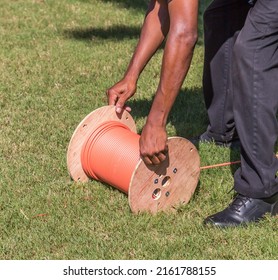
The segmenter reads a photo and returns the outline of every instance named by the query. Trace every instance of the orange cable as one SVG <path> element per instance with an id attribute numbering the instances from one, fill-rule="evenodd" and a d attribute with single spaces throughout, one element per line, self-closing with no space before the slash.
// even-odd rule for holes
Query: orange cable
<path id="1" fill-rule="evenodd" d="M 201 171 L 203 169 L 207 169 L 219 167 L 231 165 L 236 164 L 240 164 L 241 162 L 239 159 L 238 161 L 230 162 L 223 163 L 211 165 L 205 166 L 200 167 Z M 276 154 L 276 157 L 278 157 L 278 154 Z"/>
<path id="2" fill-rule="evenodd" d="M 133 132 L 125 125 L 116 121 L 108 121 L 99 125 L 96 130 L 91 133 L 83 145 L 81 152 L 81 159 L 82 167 L 87 176 L 109 184 L 128 194 L 128 190 L 132 175 L 140 159 L 139 146 L 139 138 L 140 136 Z"/>
<path id="3" fill-rule="evenodd" d="M 203 169 L 207 169 L 219 167 L 231 165 L 236 164 L 238 164 L 242 161 L 238 160 L 240 161 L 229 162 L 217 164 L 205 166 L 200 167 L 201 171 Z"/>

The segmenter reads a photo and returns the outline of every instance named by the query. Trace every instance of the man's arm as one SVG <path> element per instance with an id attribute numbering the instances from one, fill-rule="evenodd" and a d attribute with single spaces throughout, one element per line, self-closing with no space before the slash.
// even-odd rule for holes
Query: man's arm
<path id="1" fill-rule="evenodd" d="M 142 158 L 146 164 L 158 164 L 165 159 L 167 151 L 167 141 L 166 124 L 168 116 L 186 75 L 189 69 L 197 37 L 198 2 L 198 0 L 173 0 L 168 2 L 168 8 L 170 20 L 170 26 L 164 52 L 160 80 L 150 112 L 140 138 L 140 153 Z"/>
<path id="2" fill-rule="evenodd" d="M 169 17 L 167 0 L 152 0 L 149 5 L 141 31 L 140 37 L 136 48 L 123 79 L 108 90 L 107 93 L 109 100 L 109 105 L 115 105 L 118 113 L 120 113 L 124 107 L 125 102 L 135 93 L 137 81 L 145 66 L 161 44 L 167 35 L 169 28 Z"/>

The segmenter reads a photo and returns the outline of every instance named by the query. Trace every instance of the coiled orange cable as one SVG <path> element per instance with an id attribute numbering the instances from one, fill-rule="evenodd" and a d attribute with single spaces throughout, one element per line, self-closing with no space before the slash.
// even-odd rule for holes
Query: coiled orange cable
<path id="1" fill-rule="evenodd" d="M 127 194 L 132 175 L 140 159 L 139 146 L 139 135 L 133 132 L 125 125 L 116 121 L 108 121 L 99 125 L 89 136 L 83 145 L 81 153 L 81 159 L 82 167 L 87 176 L 106 183 L 117 188 Z"/>

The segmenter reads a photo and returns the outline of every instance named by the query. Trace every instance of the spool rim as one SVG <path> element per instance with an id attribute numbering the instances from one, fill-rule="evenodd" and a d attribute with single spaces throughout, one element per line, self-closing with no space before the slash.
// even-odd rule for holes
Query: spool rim
<path id="1" fill-rule="evenodd" d="M 68 146 L 67 155 L 67 163 L 68 171 L 70 176 L 74 181 L 81 182 L 88 182 L 91 178 L 88 177 L 82 168 L 81 155 L 82 148 L 84 143 L 92 132 L 102 123 L 108 121 L 117 121 L 126 125 L 131 131 L 136 133 L 136 126 L 134 121 L 131 115 L 125 110 L 120 114 L 116 113 L 115 106 L 111 105 L 107 105 L 99 108 L 93 111 L 86 116 L 78 125 L 74 131 Z"/>
<path id="2" fill-rule="evenodd" d="M 169 137 L 168 142 L 169 152 L 168 157 L 171 158 L 168 163 L 164 160 L 160 165 L 156 166 L 147 167 L 141 158 L 132 175 L 129 187 L 128 196 L 129 205 L 132 212 L 136 213 L 143 212 L 149 212 L 154 213 L 167 210 L 174 210 L 178 205 L 187 204 L 190 200 L 198 184 L 200 172 L 200 158 L 196 147 L 187 139 L 180 137 Z M 183 165 L 186 164 L 188 159 L 190 159 L 190 168 L 186 169 Z M 185 157 L 181 158 L 179 153 L 185 153 Z M 175 157 L 175 153 L 178 153 L 179 157 Z M 177 171 L 177 175 L 173 174 Z"/>

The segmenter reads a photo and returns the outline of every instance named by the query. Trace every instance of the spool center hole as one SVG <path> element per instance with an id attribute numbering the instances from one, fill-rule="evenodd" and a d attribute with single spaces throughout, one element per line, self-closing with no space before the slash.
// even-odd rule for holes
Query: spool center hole
<path id="1" fill-rule="evenodd" d="M 171 180 L 170 176 L 165 176 L 162 181 L 162 183 L 161 181 L 162 187 L 166 187 L 169 186 L 169 185 L 171 181 Z"/>
<path id="2" fill-rule="evenodd" d="M 152 194 L 152 198 L 155 200 L 159 199 L 161 195 L 161 189 L 160 188 L 156 188 L 153 192 Z"/>

